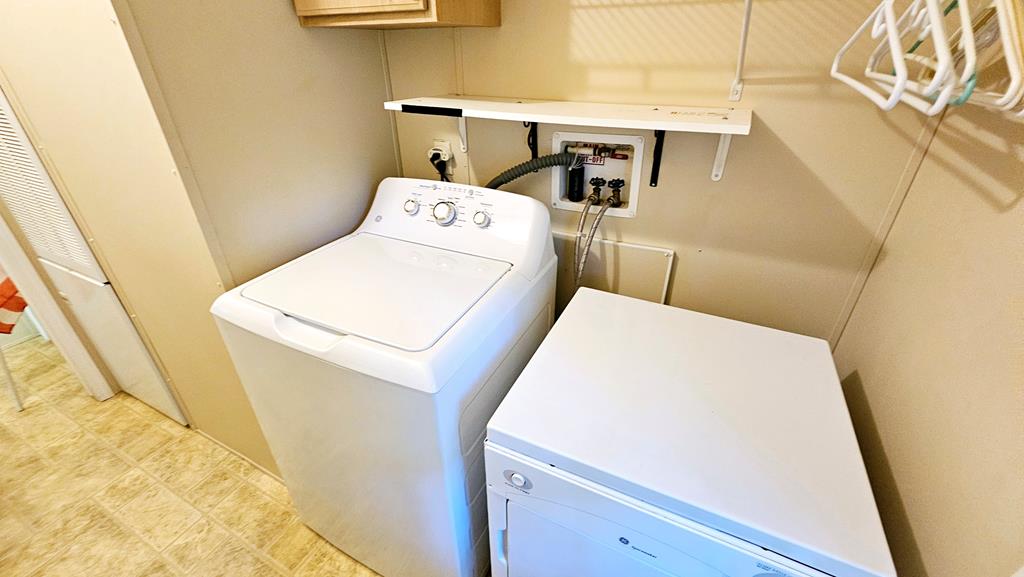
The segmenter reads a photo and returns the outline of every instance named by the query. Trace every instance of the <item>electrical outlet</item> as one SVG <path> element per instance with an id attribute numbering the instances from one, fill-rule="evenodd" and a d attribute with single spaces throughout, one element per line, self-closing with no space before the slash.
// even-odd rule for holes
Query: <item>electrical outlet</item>
<path id="1" fill-rule="evenodd" d="M 435 154 L 439 155 L 440 160 L 446 161 L 446 176 L 450 178 L 454 175 L 454 169 L 455 161 L 450 142 L 445 140 L 434 139 L 432 147 L 428 150 L 426 155 L 428 160 L 432 162 Z"/>
<path id="2" fill-rule="evenodd" d="M 432 157 L 434 153 L 440 153 L 440 159 L 450 163 L 453 159 L 452 149 L 449 141 L 434 139 L 432 147 L 428 152 L 428 159 Z"/>

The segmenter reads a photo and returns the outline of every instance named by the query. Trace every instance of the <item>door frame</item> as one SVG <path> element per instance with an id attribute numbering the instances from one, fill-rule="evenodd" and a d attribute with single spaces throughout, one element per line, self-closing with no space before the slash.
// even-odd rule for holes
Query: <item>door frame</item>
<path id="1" fill-rule="evenodd" d="M 87 392 L 98 401 L 106 400 L 116 394 L 116 389 L 111 386 L 112 380 L 106 367 L 101 361 L 89 342 L 80 337 L 76 323 L 54 296 L 55 292 L 37 268 L 38 263 L 27 254 L 10 224 L 11 216 L 5 207 L 0 204 L 0 262 L 32 309 L 36 319 L 60 352 Z"/>

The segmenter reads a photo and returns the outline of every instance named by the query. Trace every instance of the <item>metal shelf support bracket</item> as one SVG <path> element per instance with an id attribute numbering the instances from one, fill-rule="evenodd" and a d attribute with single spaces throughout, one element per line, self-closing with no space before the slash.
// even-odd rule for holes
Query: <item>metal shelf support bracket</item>
<path id="1" fill-rule="evenodd" d="M 741 32 L 736 74 L 731 87 L 728 99 L 731 101 L 739 101 L 742 97 L 744 85 L 743 79 L 746 53 L 748 40 L 751 17 L 753 0 L 745 0 L 744 17 Z"/>
<path id="2" fill-rule="evenodd" d="M 463 153 L 468 152 L 468 140 L 467 119 L 463 115 L 458 118 L 458 127 L 460 139 L 460 149 Z"/>
<path id="3" fill-rule="evenodd" d="M 721 134 L 720 137 L 711 175 L 711 179 L 716 182 L 722 179 L 726 162 L 731 144 L 732 134 Z"/>
<path id="4" fill-rule="evenodd" d="M 657 187 L 659 183 L 660 173 L 665 137 L 665 130 L 655 130 L 655 142 L 652 161 L 652 165 L 650 179 L 650 187 Z"/>

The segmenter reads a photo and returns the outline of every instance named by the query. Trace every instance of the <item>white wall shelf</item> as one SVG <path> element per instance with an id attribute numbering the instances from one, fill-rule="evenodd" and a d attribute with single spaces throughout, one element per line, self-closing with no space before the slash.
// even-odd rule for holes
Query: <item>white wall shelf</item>
<path id="1" fill-rule="evenodd" d="M 463 152 L 468 150 L 467 118 L 472 118 L 594 127 L 645 130 L 654 130 L 656 139 L 651 186 L 657 186 L 664 132 L 682 132 L 719 134 L 720 138 L 712 175 L 713 180 L 721 180 L 732 135 L 749 135 L 752 119 L 751 109 L 617 104 L 499 98 L 446 96 L 413 98 L 386 102 L 385 109 L 399 112 L 453 117 L 458 119 Z"/>

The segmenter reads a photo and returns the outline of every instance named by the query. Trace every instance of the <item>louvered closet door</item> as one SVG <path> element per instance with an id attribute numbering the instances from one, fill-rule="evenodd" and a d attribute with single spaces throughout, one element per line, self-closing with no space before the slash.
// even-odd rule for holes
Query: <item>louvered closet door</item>
<path id="1" fill-rule="evenodd" d="M 18 122 L 5 96 L 0 91 L 0 195 L 35 251 L 40 257 L 101 282 L 107 281 L 95 258 Z"/>
<path id="2" fill-rule="evenodd" d="M 83 331 L 113 375 L 121 389 L 182 424 L 186 424 L 186 419 L 120 301 L 107 280 L 81 233 L 14 115 L 7 98 L 0 91 L 0 198 L 7 206 L 38 256 L 39 261 Z"/>

